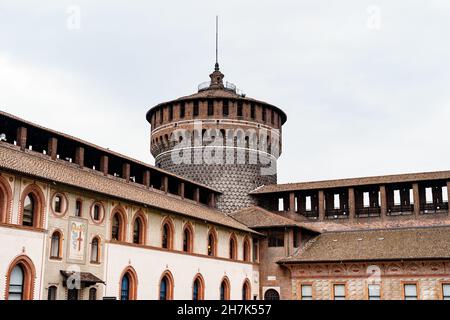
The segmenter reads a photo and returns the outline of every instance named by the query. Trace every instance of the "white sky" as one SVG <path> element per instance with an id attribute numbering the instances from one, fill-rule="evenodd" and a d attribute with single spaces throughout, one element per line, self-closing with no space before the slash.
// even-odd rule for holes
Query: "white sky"
<path id="1" fill-rule="evenodd" d="M 449 127 L 450 123 L 450 0 L 371 1 L 361 0 L 333 1 L 302 0 L 214 1 L 44 1 L 0 0 L 0 109 L 40 124 L 78 137 L 147 162 L 154 163 L 149 151 L 149 125 L 145 119 L 145 112 L 154 104 L 196 92 L 197 83 L 208 80 L 214 64 L 214 20 L 217 13 L 220 17 L 220 64 L 226 80 L 234 83 L 251 97 L 275 104 L 287 113 L 288 120 L 283 129 L 283 153 L 279 162 L 279 182 L 288 182 L 450 169 Z M 80 29 L 70 29 L 72 16 L 67 11 L 70 5 L 78 6 L 81 14 Z"/>

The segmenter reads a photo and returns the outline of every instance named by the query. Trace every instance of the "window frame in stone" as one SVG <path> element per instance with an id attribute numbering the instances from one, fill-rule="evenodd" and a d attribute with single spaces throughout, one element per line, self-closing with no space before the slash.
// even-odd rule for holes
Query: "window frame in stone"
<path id="1" fill-rule="evenodd" d="M 59 230 L 55 230 L 52 234 L 50 238 L 50 259 L 61 259 L 62 257 L 62 246 L 63 236 L 61 231 Z"/>

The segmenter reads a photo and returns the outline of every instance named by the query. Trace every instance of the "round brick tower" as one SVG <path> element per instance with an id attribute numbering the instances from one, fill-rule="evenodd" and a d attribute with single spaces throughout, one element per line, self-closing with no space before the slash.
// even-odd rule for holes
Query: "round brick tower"
<path id="1" fill-rule="evenodd" d="M 223 212 L 228 213 L 255 204 L 249 192 L 263 185 L 273 184 L 277 183 L 276 162 L 281 152 L 281 129 L 286 120 L 286 114 L 278 108 L 268 103 L 246 97 L 233 84 L 223 81 L 224 76 L 220 71 L 217 62 L 214 71 L 210 76 L 210 81 L 199 85 L 197 93 L 159 104 L 148 110 L 146 117 L 151 126 L 151 152 L 155 159 L 156 166 L 174 173 L 207 185 L 222 192 L 217 201 L 217 208 Z"/>

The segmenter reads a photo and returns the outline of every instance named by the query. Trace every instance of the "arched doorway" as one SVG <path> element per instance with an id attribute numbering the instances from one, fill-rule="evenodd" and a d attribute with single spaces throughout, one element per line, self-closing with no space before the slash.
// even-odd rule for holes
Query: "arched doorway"
<path id="1" fill-rule="evenodd" d="M 280 296 L 278 292 L 274 289 L 269 289 L 265 292 L 264 296 L 264 300 L 280 300 Z"/>

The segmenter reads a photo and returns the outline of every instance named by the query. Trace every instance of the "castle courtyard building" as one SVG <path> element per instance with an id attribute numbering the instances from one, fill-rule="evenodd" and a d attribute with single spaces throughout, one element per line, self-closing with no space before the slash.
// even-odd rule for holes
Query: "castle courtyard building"
<path id="1" fill-rule="evenodd" d="M 145 117 L 151 127 L 150 152 L 155 158 L 155 166 L 142 162 L 82 140 L 0 111 L 0 242 L 0 300 L 98 300 L 103 299 L 136 300 L 206 299 L 217 300 L 270 300 L 285 299 L 312 300 L 387 300 L 450 299 L 450 220 L 449 215 L 450 171 L 431 172 L 323 181 L 277 184 L 276 166 L 283 147 L 282 140 L 282 128 L 288 117 L 279 107 L 247 96 L 227 81 L 216 63 L 209 82 L 199 85 L 197 93 L 161 103 L 149 109 Z"/>

